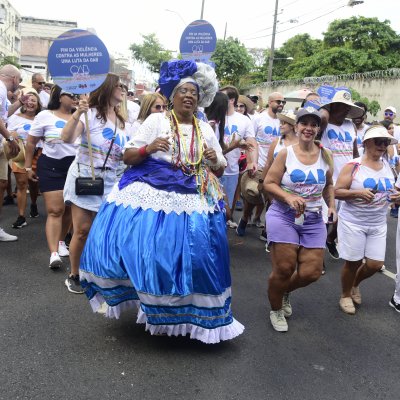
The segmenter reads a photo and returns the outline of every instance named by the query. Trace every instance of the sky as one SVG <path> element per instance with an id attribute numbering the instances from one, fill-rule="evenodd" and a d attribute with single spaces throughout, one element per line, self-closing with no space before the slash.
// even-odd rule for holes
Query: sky
<path id="1" fill-rule="evenodd" d="M 275 4 L 274 0 L 133 0 L 114 0 L 110 2 L 101 2 L 97 0 L 71 0 L 61 2 L 56 0 L 8 0 L 22 16 L 51 19 L 76 21 L 81 29 L 94 28 L 98 36 L 105 44 L 111 54 L 130 54 L 129 47 L 132 43 L 141 43 L 141 34 L 155 33 L 164 48 L 175 52 L 179 51 L 179 43 L 182 32 L 187 25 L 195 20 L 200 19 L 202 2 L 204 1 L 204 11 L 203 18 L 212 24 L 219 39 L 223 39 L 226 26 L 226 36 L 236 37 L 248 48 L 258 47 L 267 48 L 271 46 L 273 19 Z M 365 0 L 363 4 L 351 7 L 347 6 L 348 0 L 279 0 L 277 30 L 274 48 L 279 48 L 283 43 L 296 34 L 309 33 L 312 38 L 322 38 L 322 34 L 333 20 L 348 18 L 355 16 L 376 17 L 382 21 L 386 19 L 391 20 L 391 27 L 400 35 L 400 2 L 396 0 Z"/>

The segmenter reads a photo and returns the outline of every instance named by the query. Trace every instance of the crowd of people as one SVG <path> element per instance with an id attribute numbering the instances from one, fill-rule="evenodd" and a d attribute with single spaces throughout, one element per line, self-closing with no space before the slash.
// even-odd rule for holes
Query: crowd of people
<path id="1" fill-rule="evenodd" d="M 46 212 L 45 232 L 49 251 L 49 269 L 59 269 L 68 256 L 71 268 L 64 285 L 71 294 L 86 294 L 94 311 L 102 311 L 109 317 L 118 318 L 121 312 L 133 308 L 138 310 L 137 322 L 145 324 L 147 330 L 156 335 L 186 335 L 209 344 L 232 339 L 244 332 L 244 326 L 233 317 L 229 252 L 227 230 L 234 228 L 237 236 L 245 236 L 247 227 L 253 225 L 260 229 L 260 239 L 266 242 L 265 250 L 271 254 L 272 268 L 267 284 L 271 326 L 278 332 L 288 331 L 287 319 L 293 314 L 290 293 L 319 279 L 324 272 L 324 251 L 344 260 L 341 276 L 342 292 L 337 303 L 344 314 L 355 314 L 362 301 L 360 283 L 384 268 L 388 213 L 397 219 L 400 201 L 399 150 L 400 128 L 394 123 L 396 108 L 387 106 L 381 123 L 367 124 L 367 105 L 352 101 L 349 91 L 340 89 L 324 105 L 316 92 L 310 92 L 297 109 L 287 110 L 284 94 L 271 92 L 264 108 L 259 97 L 241 95 L 235 86 L 219 87 L 214 69 L 206 64 L 183 60 L 172 60 L 161 65 L 158 90 L 138 100 L 117 75 L 109 73 L 101 86 L 90 94 L 78 96 L 54 84 L 47 84 L 41 74 L 32 74 L 32 88 L 20 89 L 21 73 L 15 66 L 7 65 L 0 68 L 0 191 L 0 207 L 14 202 L 11 174 L 15 175 L 17 214 L 13 229 L 27 228 L 27 191 L 30 197 L 30 218 L 39 217 L 37 198 L 43 196 Z M 396 288 L 389 304 L 400 313 L 400 258 L 398 254 Z M 0 242 L 15 241 L 19 238 L 5 231 L 0 227 Z M 396 244 L 400 247 L 400 231 L 398 227 Z"/>

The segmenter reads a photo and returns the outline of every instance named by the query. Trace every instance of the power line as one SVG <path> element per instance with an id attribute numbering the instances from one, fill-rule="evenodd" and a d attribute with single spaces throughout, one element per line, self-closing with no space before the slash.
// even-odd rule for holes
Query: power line
<path id="1" fill-rule="evenodd" d="M 277 34 L 282 33 L 290 30 L 295 29 L 299 27 L 307 24 L 316 20 L 332 13 L 342 8 L 346 7 L 346 4 L 337 8 L 310 20 L 303 23 L 297 25 L 293 27 L 282 30 L 278 32 L 275 33 Z M 266 34 L 268 35 L 264 35 L 256 37 L 245 39 L 246 40 L 252 40 L 268 37 L 273 35 L 271 34 Z"/>
<path id="2" fill-rule="evenodd" d="M 308 12 L 292 18 L 289 18 L 288 20 L 276 23 L 278 24 L 276 25 L 282 25 L 292 21 L 294 19 L 296 19 L 301 18 L 308 15 L 313 14 L 321 10 L 325 9 L 325 7 L 321 7 L 321 8 Z M 273 28 L 273 26 L 269 26 L 271 27 L 264 28 L 247 35 L 243 40 L 250 40 L 253 38 L 247 39 L 247 36 L 250 36 L 251 36 L 258 33 L 266 31 Z M 337 4 L 342 2 L 344 0 L 340 0 L 335 2 L 331 5 Z M 295 2 L 297 1 L 299 0 L 295 0 Z"/>

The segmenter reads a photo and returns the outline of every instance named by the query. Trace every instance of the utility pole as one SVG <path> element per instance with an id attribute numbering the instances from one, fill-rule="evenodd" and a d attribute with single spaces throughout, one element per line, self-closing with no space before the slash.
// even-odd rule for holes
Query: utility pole
<path id="1" fill-rule="evenodd" d="M 280 0 L 276 0 L 275 6 L 275 10 L 273 28 L 271 45 L 269 62 L 268 75 L 268 83 L 272 83 L 272 73 L 274 57 L 275 37 L 276 33 L 276 29 L 278 10 L 278 1 Z"/>
<path id="2" fill-rule="evenodd" d="M 201 14 L 200 19 L 203 20 L 204 10 L 204 6 L 205 0 L 202 0 Z"/>

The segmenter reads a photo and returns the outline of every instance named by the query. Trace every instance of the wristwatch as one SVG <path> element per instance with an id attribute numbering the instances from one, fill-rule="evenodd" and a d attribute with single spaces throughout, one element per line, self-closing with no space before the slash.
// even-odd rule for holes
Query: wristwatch
<path id="1" fill-rule="evenodd" d="M 259 179 L 258 181 L 259 183 L 263 183 L 265 181 L 263 179 Z"/>
<path id="2" fill-rule="evenodd" d="M 13 136 L 11 134 L 9 137 L 5 139 L 7 142 L 11 142 L 15 140 Z"/>

